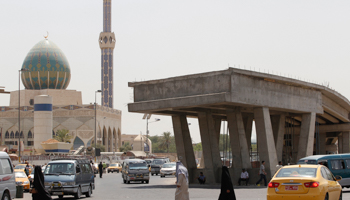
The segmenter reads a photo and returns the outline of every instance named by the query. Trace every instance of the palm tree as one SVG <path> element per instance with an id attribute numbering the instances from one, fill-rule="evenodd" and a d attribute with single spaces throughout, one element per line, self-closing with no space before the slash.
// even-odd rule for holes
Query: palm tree
<path id="1" fill-rule="evenodd" d="M 164 150 L 164 147 L 167 151 L 168 154 L 169 152 L 169 146 L 171 143 L 171 133 L 169 132 L 163 132 L 163 136 L 161 138 L 161 142 L 160 140 L 161 144 L 161 146 Z"/>
<path id="2" fill-rule="evenodd" d="M 65 129 L 62 129 L 57 131 L 55 137 L 54 135 L 54 139 L 58 140 L 60 142 L 64 142 L 71 143 L 72 136 L 71 136 L 67 133 L 69 133 L 69 131 Z"/>

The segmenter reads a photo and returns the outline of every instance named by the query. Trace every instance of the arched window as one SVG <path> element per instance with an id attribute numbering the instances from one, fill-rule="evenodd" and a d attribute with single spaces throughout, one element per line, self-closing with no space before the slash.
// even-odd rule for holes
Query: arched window
<path id="1" fill-rule="evenodd" d="M 24 138 L 23 131 L 21 131 L 20 136 L 22 138 Z"/>
<path id="2" fill-rule="evenodd" d="M 14 138 L 14 133 L 15 132 L 11 131 L 10 138 Z"/>
<path id="3" fill-rule="evenodd" d="M 32 132 L 30 130 L 28 133 L 28 138 L 33 138 Z"/>
<path id="4" fill-rule="evenodd" d="M 5 138 L 9 138 L 9 133 L 10 132 L 6 131 L 5 136 Z"/>
<path id="5" fill-rule="evenodd" d="M 15 138 L 19 138 L 19 134 L 18 131 L 16 131 L 15 136 Z"/>

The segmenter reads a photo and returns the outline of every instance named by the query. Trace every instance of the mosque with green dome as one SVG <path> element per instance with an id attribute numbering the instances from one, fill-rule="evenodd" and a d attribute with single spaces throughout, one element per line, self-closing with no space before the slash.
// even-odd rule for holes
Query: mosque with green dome
<path id="1" fill-rule="evenodd" d="M 113 65 L 113 52 L 115 41 L 114 33 L 110 31 L 111 0 L 103 0 L 104 12 L 104 16 L 110 16 L 105 19 L 109 21 L 103 24 L 109 28 L 100 33 L 99 40 L 101 51 L 101 58 L 102 62 L 101 71 L 101 101 L 102 105 L 94 105 L 93 103 L 83 104 L 81 91 L 67 89 L 69 85 L 71 77 L 71 72 L 69 62 L 63 51 L 52 41 L 47 38 L 40 41 L 32 47 L 24 58 L 21 68 L 21 79 L 25 89 L 18 91 L 14 91 L 10 93 L 10 104 L 6 106 L 0 106 L 0 123 L 2 128 L 0 133 L 1 145 L 6 145 L 13 151 L 17 149 L 18 154 L 18 140 L 24 147 L 20 155 L 39 154 L 48 154 L 34 147 L 43 142 L 40 137 L 35 137 L 34 124 L 34 97 L 41 95 L 47 95 L 52 97 L 52 131 L 46 134 L 55 136 L 58 130 L 66 129 L 71 137 L 71 150 L 75 150 L 83 146 L 88 147 L 95 143 L 96 136 L 96 143 L 104 146 L 106 152 L 118 152 L 121 145 L 121 111 L 113 108 Z M 20 121 L 17 119 L 20 111 Z M 95 131 L 95 118 L 96 120 L 96 134 Z M 109 38 L 107 41 L 103 38 Z"/>

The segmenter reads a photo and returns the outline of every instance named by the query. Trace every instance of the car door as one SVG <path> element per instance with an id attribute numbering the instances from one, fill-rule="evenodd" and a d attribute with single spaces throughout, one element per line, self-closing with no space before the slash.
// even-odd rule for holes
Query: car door
<path id="1" fill-rule="evenodd" d="M 334 179 L 333 175 L 328 168 L 324 168 L 327 178 L 328 182 L 328 186 L 329 190 L 328 188 L 329 198 L 330 200 L 335 199 L 338 197 L 338 189 L 337 191 L 338 186 L 337 185 L 337 181 Z"/>

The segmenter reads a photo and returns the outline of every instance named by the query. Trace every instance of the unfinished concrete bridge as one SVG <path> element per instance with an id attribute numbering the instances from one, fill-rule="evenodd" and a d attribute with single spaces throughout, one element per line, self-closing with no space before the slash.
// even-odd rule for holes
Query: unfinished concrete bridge
<path id="1" fill-rule="evenodd" d="M 253 120 L 255 121 L 258 149 L 260 160 L 265 160 L 268 180 L 275 173 L 277 162 L 282 159 L 284 163 L 296 163 L 300 158 L 314 154 L 324 154 L 328 152 L 334 152 L 345 153 L 349 152 L 349 137 L 350 125 L 349 121 L 350 104 L 349 100 L 337 92 L 327 87 L 311 83 L 275 75 L 233 68 L 229 68 L 226 70 L 155 80 L 139 82 L 130 82 L 129 87 L 134 87 L 134 102 L 127 105 L 130 112 L 145 113 L 172 116 L 173 126 L 178 156 L 183 156 L 183 162 L 189 170 L 191 176 L 199 174 L 196 164 L 187 121 L 187 117 L 193 117 L 198 119 L 203 150 L 204 168 L 199 170 L 205 172 L 208 183 L 220 183 L 220 171 L 222 164 L 219 149 L 219 137 L 222 119 L 228 122 L 232 159 L 231 175 L 234 182 L 238 179 L 242 168 L 246 168 L 252 172 L 252 167 L 250 159 L 250 154 L 252 127 Z M 252 183 L 257 178 L 257 173 L 251 173 Z M 194 182 L 194 177 L 190 177 L 190 182 Z"/>

